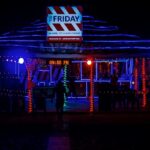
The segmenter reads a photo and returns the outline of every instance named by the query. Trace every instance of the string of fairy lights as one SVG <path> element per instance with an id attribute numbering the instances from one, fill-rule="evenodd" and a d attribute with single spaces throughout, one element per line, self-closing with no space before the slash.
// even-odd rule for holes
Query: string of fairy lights
<path id="1" fill-rule="evenodd" d="M 27 91 L 18 90 L 2 89 L 0 89 L 0 95 L 5 96 L 23 96 L 28 93 L 25 92 Z M 144 77 L 142 85 L 143 89 L 142 91 L 138 91 L 138 94 L 147 94 L 146 90 L 144 89 L 146 89 L 145 84 L 146 86 L 146 80 L 150 75 L 148 75 L 144 73 L 140 74 L 138 74 L 138 78 L 139 77 L 143 78 Z M 14 74 L 12 74 L 8 72 L 0 72 L 0 79 L 19 79 L 19 77 Z M 0 62 L 8 62 L 12 63 L 12 62 L 16 63 L 19 57 L 9 56 L 0 56 Z M 105 93 L 110 94 L 108 93 L 115 94 L 127 94 L 131 92 L 129 91 L 104 91 L 104 95 Z M 67 90 L 67 65 L 65 65 L 64 68 L 64 85 L 66 88 Z M 142 61 L 143 58 L 139 58 L 137 59 Z M 146 58 L 145 61 L 148 60 L 150 60 L 150 58 Z M 147 71 L 145 70 L 143 71 L 141 72 L 143 72 Z M 143 65 L 144 64 L 140 65 L 143 66 Z"/>
<path id="2" fill-rule="evenodd" d="M 19 89 L 19 87 L 13 87 L 16 86 L 18 82 L 20 77 L 17 74 L 17 68 L 18 62 L 20 57 L 18 56 L 19 57 L 13 56 L 0 56 L 0 65 L 4 67 L 1 68 L 5 68 L 4 70 L 2 69 L 0 73 L 0 78 L 1 82 L 0 89 L 0 96 L 5 97 L 23 97 L 28 94 L 27 93 L 26 90 Z M 14 65 L 9 67 L 11 68 L 9 69 L 15 69 L 16 66 L 16 71 L 13 71 L 13 73 L 8 71 L 5 70 L 7 70 L 5 66 L 7 63 L 12 64 Z M 7 83 L 6 83 L 6 79 L 9 82 Z M 4 83 L 5 81 L 5 84 L 2 83 Z M 17 79 L 17 83 L 16 81 Z M 14 82 L 11 82 L 12 81 Z M 14 84 L 16 85 L 13 85 Z"/>
<path id="3" fill-rule="evenodd" d="M 15 90 L 5 89 L 1 89 L 0 91 L 0 95 L 3 96 L 23 96 L 27 95 L 27 91 L 23 90 Z M 136 94 L 134 93 L 136 92 L 134 91 L 129 90 L 127 91 L 122 91 L 124 90 L 120 91 L 115 90 L 117 91 L 110 90 L 112 91 L 107 90 L 105 91 L 99 91 L 99 94 L 111 94 L 120 95 L 125 94 L 123 95 L 129 94 Z M 144 91 L 140 91 L 136 93 L 137 94 L 142 94 L 146 92 Z"/>
<path id="4" fill-rule="evenodd" d="M 66 93 L 70 92 L 69 91 L 68 85 L 67 82 L 67 78 L 68 78 L 67 74 L 68 70 L 68 66 L 66 65 L 64 65 L 64 71 L 63 82 L 66 92 L 65 94 L 64 92 L 64 99 L 66 103 L 67 98 Z M 65 105 L 65 104 L 64 103 L 64 105 Z"/>
<path id="5" fill-rule="evenodd" d="M 21 96 L 19 97 L 24 96 L 27 94 L 27 91 L 23 90 L 14 90 L 10 89 L 12 90 L 8 89 L 0 89 L 0 96 Z"/>
<path id="6" fill-rule="evenodd" d="M 3 62 L 17 63 L 19 58 L 20 57 L 12 56 L 0 56 L 0 61 Z"/>
<path id="7" fill-rule="evenodd" d="M 0 79 L 19 79 L 19 77 L 18 76 L 14 74 L 5 73 L 1 74 L 0 72 Z"/>

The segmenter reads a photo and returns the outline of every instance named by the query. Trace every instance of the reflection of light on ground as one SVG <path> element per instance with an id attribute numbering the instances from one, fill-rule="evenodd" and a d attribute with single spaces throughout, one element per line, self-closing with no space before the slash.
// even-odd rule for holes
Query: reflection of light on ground
<path id="1" fill-rule="evenodd" d="M 62 136 L 55 136 L 49 137 L 48 142 L 48 146 L 47 150 L 70 150 L 70 141 L 69 136 L 65 136 L 61 135 Z"/>
<path id="2" fill-rule="evenodd" d="M 79 98 L 70 98 L 67 100 L 66 101 L 64 105 L 64 111 L 67 112 L 88 112 L 89 110 L 89 106 L 90 104 L 88 99 L 83 98 L 77 99 Z M 52 102 L 48 100 L 46 101 L 46 105 L 47 107 L 46 108 L 47 112 L 51 112 L 56 111 L 55 106 L 55 102 L 56 101 Z M 95 111 L 97 111 L 98 107 L 98 100 L 96 99 L 94 103 L 96 104 L 94 104 L 95 108 Z"/>

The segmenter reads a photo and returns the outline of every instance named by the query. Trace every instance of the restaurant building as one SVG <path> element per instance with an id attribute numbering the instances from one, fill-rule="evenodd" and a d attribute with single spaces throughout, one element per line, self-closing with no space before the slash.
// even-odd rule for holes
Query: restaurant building
<path id="1" fill-rule="evenodd" d="M 53 30 L 50 29 L 51 25 L 42 20 L 37 20 L 24 27 L 17 30 L 5 33 L 0 36 L 0 85 L 1 107 L 1 111 L 13 111 L 14 107 L 21 111 L 21 105 L 25 111 L 32 112 L 36 109 L 41 109 L 36 100 L 40 97 L 48 106 L 48 102 L 44 99 L 51 99 L 54 91 L 56 85 L 59 79 L 63 79 L 64 86 L 68 92 L 64 95 L 66 100 L 66 104 L 76 102 L 76 105 L 80 104 L 80 108 L 76 107 L 79 111 L 82 111 L 82 105 L 84 108 L 84 103 L 87 104 L 86 111 L 92 112 L 97 110 L 100 97 L 104 94 L 108 96 L 107 98 L 111 97 L 119 97 L 120 102 L 116 101 L 115 108 L 120 110 L 119 107 L 124 108 L 124 103 L 128 103 L 126 107 L 131 107 L 132 103 L 130 100 L 123 101 L 124 97 L 128 94 L 128 99 L 133 97 L 127 93 L 135 93 L 141 108 L 148 108 L 150 88 L 150 40 L 145 40 L 136 35 L 129 34 L 122 31 L 115 25 L 110 25 L 108 22 L 89 16 L 83 14 L 82 18 L 82 22 L 78 23 L 78 27 L 81 31 L 79 36 L 71 39 L 72 41 L 63 36 L 58 38 L 47 33 Z M 61 32 L 61 26 L 57 24 L 64 21 L 69 18 L 54 18 L 57 23 L 54 27 Z M 72 31 L 74 31 L 75 26 L 65 25 Z M 78 21 L 76 17 L 69 21 Z M 47 107 L 46 105 L 47 111 L 52 111 Z M 49 14 L 53 12 L 48 12 Z"/>

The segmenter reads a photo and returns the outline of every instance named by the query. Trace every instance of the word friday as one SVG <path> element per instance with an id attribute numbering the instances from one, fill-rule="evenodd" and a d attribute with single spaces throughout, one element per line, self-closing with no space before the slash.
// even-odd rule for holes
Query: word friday
<path id="1" fill-rule="evenodd" d="M 80 21 L 80 16 L 52 16 L 51 21 L 54 22 L 80 22 L 81 20 Z"/>

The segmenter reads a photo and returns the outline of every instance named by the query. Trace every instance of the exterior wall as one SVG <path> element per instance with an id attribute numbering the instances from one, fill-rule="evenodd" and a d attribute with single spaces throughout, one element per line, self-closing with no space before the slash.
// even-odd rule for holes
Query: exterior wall
<path id="1" fill-rule="evenodd" d="M 130 91 L 131 90 L 135 90 L 139 100 L 141 106 L 144 107 L 149 108 L 150 94 L 150 58 L 120 58 L 116 59 L 100 59 L 94 60 L 93 65 L 93 70 L 94 92 L 94 100 L 97 100 L 99 97 L 100 85 L 102 86 L 111 84 L 111 78 L 114 74 L 118 75 L 117 87 L 118 86 L 121 93 L 115 91 L 117 93 L 123 95 L 127 94 L 120 90 L 124 87 L 128 87 Z M 67 94 L 68 99 L 76 98 L 80 99 L 81 98 L 89 99 L 90 95 L 90 68 L 85 60 L 72 60 L 68 66 L 67 64 L 66 77 L 66 82 L 68 89 L 70 89 L 68 96 Z M 23 73 L 20 65 L 19 70 L 16 70 L 16 61 L 14 64 L 14 68 L 12 67 L 14 72 L 13 76 L 9 74 L 9 68 L 6 69 L 4 66 L 5 62 L 1 60 L 1 74 L 0 79 L 2 84 L 0 84 L 0 91 L 1 99 L 6 99 L 10 99 L 9 100 L 14 98 L 23 101 L 23 97 L 27 96 L 26 90 L 27 88 L 27 74 L 25 70 Z M 40 65 L 37 63 L 31 75 L 31 80 L 35 83 L 35 87 L 54 87 L 58 79 L 64 76 L 64 66 L 60 65 L 48 65 L 44 63 Z M 114 92 L 111 90 L 106 88 L 107 89 L 103 92 L 107 93 Z M 14 108 L 9 104 L 9 108 L 6 107 L 5 109 L 10 109 L 11 112 Z M 2 100 L 1 101 L 1 108 L 4 105 Z M 6 111 L 3 108 L 2 111 Z M 8 62 L 6 60 L 6 65 Z M 21 105 L 20 103 L 16 105 Z M 16 88 L 13 86 L 16 85 Z M 25 68 L 24 66 L 21 67 Z"/>

